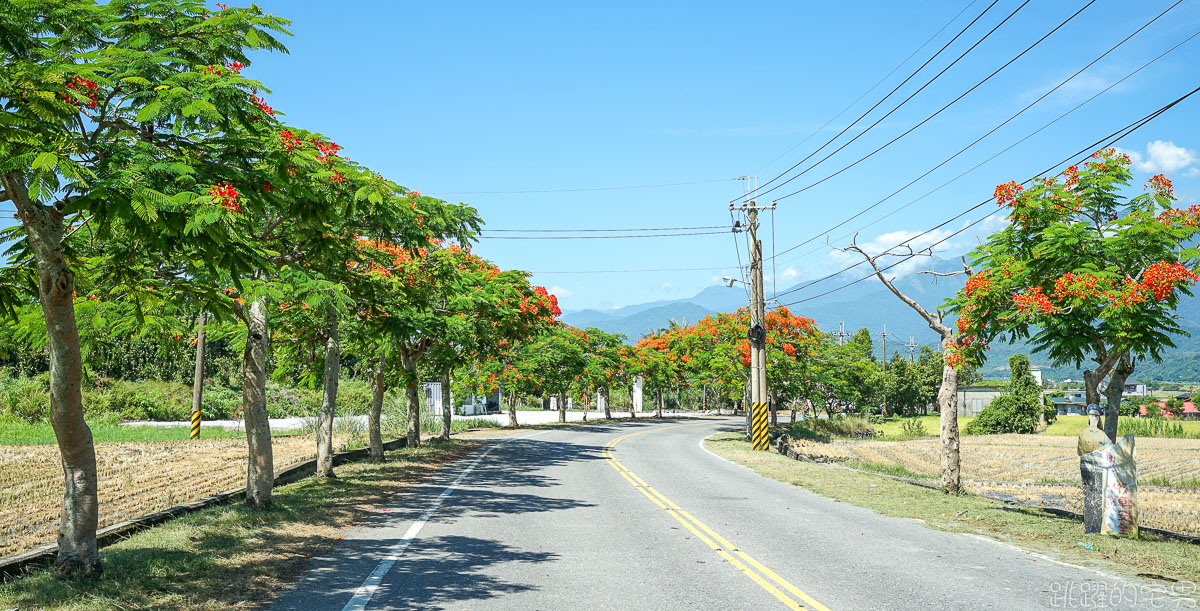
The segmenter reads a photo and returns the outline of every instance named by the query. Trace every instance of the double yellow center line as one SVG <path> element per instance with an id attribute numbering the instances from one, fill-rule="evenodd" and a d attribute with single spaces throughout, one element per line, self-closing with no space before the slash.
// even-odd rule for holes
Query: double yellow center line
<path id="1" fill-rule="evenodd" d="M 675 519 L 725 560 L 791 609 L 809 608 L 824 611 L 829 609 L 741 550 L 644 481 L 614 457 L 613 447 L 622 441 L 631 437 L 651 432 L 690 426 L 699 426 L 706 423 L 658 427 L 616 437 L 605 445 L 602 455 L 611 466 L 644 495 Z"/>

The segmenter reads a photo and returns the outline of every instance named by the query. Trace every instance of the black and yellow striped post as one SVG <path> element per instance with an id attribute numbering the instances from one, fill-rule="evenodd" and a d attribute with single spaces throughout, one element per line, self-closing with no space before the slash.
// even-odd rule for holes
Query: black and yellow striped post
<path id="1" fill-rule="evenodd" d="M 202 419 L 202 415 L 200 411 L 196 411 L 192 413 L 190 433 L 190 440 L 196 440 L 200 438 L 200 431 Z"/>
<path id="2" fill-rule="evenodd" d="M 752 435 L 753 449 L 757 451 L 764 451 L 769 449 L 768 428 L 768 408 L 767 403 L 754 403 L 752 409 Z"/>

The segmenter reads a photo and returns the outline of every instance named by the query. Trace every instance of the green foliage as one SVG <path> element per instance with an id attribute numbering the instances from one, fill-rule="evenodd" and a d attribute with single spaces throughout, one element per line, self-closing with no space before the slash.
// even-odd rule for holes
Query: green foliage
<path id="1" fill-rule="evenodd" d="M 876 429 L 868 419 L 857 416 L 837 416 L 839 417 L 806 419 L 792 425 L 793 430 L 797 427 L 805 428 L 814 433 L 828 437 L 867 438 L 874 438 L 876 434 Z"/>
<path id="2" fill-rule="evenodd" d="M 901 424 L 901 437 L 914 439 L 929 436 L 930 434 L 923 421 L 918 418 L 909 418 L 903 420 Z"/>
<path id="3" fill-rule="evenodd" d="M 1040 423 L 1040 418 L 1048 418 L 1046 405 L 1041 396 L 1041 389 L 1030 372 L 1028 357 L 1017 353 L 1009 361 L 1011 375 L 1006 394 L 996 398 L 972 421 L 966 426 L 965 433 L 972 434 L 1035 433 Z"/>
<path id="4" fill-rule="evenodd" d="M 1118 436 L 1132 434 L 1138 437 L 1173 438 L 1177 439 L 1200 438 L 1200 435 L 1189 434 L 1179 422 L 1170 422 L 1160 417 L 1153 417 L 1149 418 L 1123 418 L 1118 423 Z"/>

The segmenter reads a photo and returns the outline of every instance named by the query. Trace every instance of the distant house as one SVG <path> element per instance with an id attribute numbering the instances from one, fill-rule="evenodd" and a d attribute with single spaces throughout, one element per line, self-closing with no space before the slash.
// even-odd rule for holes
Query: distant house
<path id="1" fill-rule="evenodd" d="M 1200 420 L 1200 411 L 1192 401 L 1185 401 L 1182 408 L 1182 412 L 1178 417 L 1166 409 L 1164 401 L 1150 406 L 1141 406 L 1140 411 L 1142 416 L 1154 416 L 1153 405 L 1157 406 L 1161 416 L 1168 419 Z"/>
<path id="2" fill-rule="evenodd" d="M 1147 393 L 1147 389 L 1146 384 L 1136 380 L 1130 379 L 1125 382 L 1122 393 L 1122 397 L 1145 397 Z M 1107 382 L 1101 382 L 1097 388 L 1102 395 L 1107 389 Z"/>
<path id="3" fill-rule="evenodd" d="M 997 397 L 1005 394 L 1005 389 L 1001 387 L 987 386 L 959 386 L 957 395 L 958 417 L 972 417 L 976 416 Z"/>
<path id="4" fill-rule="evenodd" d="M 1086 403 L 1084 391 L 1067 391 L 1061 394 L 1056 392 L 1052 395 L 1047 393 L 1047 398 L 1053 405 L 1056 409 L 1057 414 L 1061 416 L 1072 415 L 1086 415 Z"/>

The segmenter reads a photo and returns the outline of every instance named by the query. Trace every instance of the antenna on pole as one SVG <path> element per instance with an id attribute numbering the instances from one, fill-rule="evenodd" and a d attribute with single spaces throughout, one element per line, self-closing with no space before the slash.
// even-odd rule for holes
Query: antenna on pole
<path id="1" fill-rule="evenodd" d="M 904 344 L 908 349 L 910 356 L 910 362 L 915 362 L 915 350 L 918 345 L 916 344 L 913 336 L 910 336 L 910 341 L 906 344 Z"/>
<path id="2" fill-rule="evenodd" d="M 851 334 L 845 332 L 845 322 L 839 322 L 839 331 L 830 334 L 838 338 L 839 346 L 844 345 L 844 339 L 851 336 Z"/>

